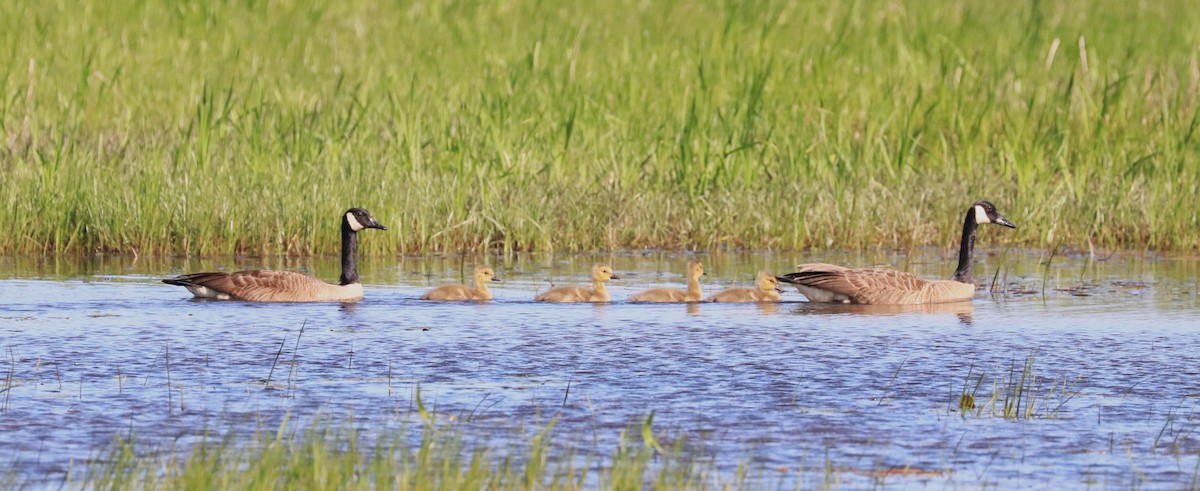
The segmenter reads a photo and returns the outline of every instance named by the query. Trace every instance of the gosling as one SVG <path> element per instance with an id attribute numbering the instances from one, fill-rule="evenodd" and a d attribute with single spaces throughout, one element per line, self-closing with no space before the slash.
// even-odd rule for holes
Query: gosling
<path id="1" fill-rule="evenodd" d="M 487 301 L 493 299 L 493 294 L 488 290 L 487 283 L 494 281 L 500 281 L 494 274 L 492 268 L 476 267 L 474 274 L 475 289 L 461 284 L 444 285 L 431 290 L 420 297 L 421 300 L 444 301 Z"/>
<path id="2" fill-rule="evenodd" d="M 778 287 L 779 283 L 775 276 L 769 272 L 762 271 L 757 274 L 756 288 L 739 287 L 726 289 L 707 298 L 706 302 L 780 302 L 782 298 Z"/>
<path id="3" fill-rule="evenodd" d="M 686 291 L 673 288 L 657 288 L 640 293 L 629 298 L 629 302 L 663 303 L 700 302 L 703 298 L 699 280 L 700 276 L 705 275 L 702 264 L 698 261 L 690 261 L 688 265 L 688 287 Z"/>
<path id="4" fill-rule="evenodd" d="M 566 286 L 554 288 L 534 297 L 535 302 L 554 302 L 561 303 L 584 302 L 609 302 L 611 297 L 604 284 L 607 280 L 619 278 L 607 264 L 595 264 L 592 269 L 592 287 L 574 286 Z"/>

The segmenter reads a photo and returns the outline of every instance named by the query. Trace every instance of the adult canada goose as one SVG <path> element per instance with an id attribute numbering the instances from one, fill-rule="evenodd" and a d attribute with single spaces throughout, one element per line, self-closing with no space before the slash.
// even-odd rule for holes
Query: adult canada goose
<path id="1" fill-rule="evenodd" d="M 494 299 L 487 286 L 487 282 L 498 281 L 491 268 L 477 267 L 474 273 L 475 288 L 459 284 L 440 286 L 422 295 L 420 299 L 424 300 L 447 301 L 484 301 Z"/>
<path id="2" fill-rule="evenodd" d="M 926 280 L 906 272 L 882 269 L 852 269 L 834 265 L 817 263 L 799 265 L 799 271 L 779 277 L 780 281 L 793 284 L 812 302 L 870 304 L 927 304 L 971 300 L 975 292 L 972 275 L 972 258 L 978 224 L 990 223 L 1016 229 L 1014 224 L 998 213 L 995 206 L 990 202 L 980 200 L 966 210 L 957 268 L 951 280 Z"/>
<path id="3" fill-rule="evenodd" d="M 609 302 L 611 298 L 604 285 L 605 281 L 619 278 L 607 264 L 595 264 L 592 269 L 592 287 L 574 286 L 568 286 L 553 288 L 539 295 L 535 296 L 534 301 L 541 302 L 557 302 L 561 303 L 578 302 Z"/>
<path id="4" fill-rule="evenodd" d="M 703 298 L 699 281 L 700 276 L 705 274 L 702 264 L 698 261 L 689 261 L 688 266 L 688 287 L 686 291 L 673 288 L 657 288 L 640 293 L 629 298 L 629 302 L 667 303 L 690 302 L 699 302 Z"/>
<path id="5" fill-rule="evenodd" d="M 778 286 L 778 281 L 774 275 L 766 271 L 760 271 L 756 279 L 756 288 L 737 287 L 724 290 L 709 297 L 704 301 L 711 302 L 777 302 L 782 300 Z"/>
<path id="6" fill-rule="evenodd" d="M 265 270 L 249 270 L 234 272 L 209 272 L 188 274 L 162 280 L 166 284 L 186 287 L 197 298 L 267 302 L 295 302 L 350 301 L 359 299 L 364 295 L 357 268 L 356 252 L 358 231 L 369 228 L 387 230 L 365 210 L 360 208 L 351 208 L 343 215 L 341 227 L 342 243 L 342 272 L 338 284 L 330 284 L 306 273 Z"/>

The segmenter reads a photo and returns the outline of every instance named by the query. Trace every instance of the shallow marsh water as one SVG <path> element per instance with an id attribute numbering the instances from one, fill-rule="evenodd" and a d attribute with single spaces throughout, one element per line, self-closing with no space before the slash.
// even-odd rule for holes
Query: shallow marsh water
<path id="1" fill-rule="evenodd" d="M 502 279 L 492 303 L 432 303 L 416 300 L 430 286 L 466 279 L 475 259 L 431 257 L 392 261 L 363 259 L 367 298 L 359 304 L 259 304 L 189 300 L 185 290 L 158 282 L 179 272 L 264 266 L 312 271 L 326 279 L 337 278 L 336 259 L 136 260 L 129 258 L 0 258 L 0 391 L 0 472 L 16 474 L 19 482 L 59 483 L 72 465 L 101 455 L 118 435 L 168 446 L 189 443 L 202 433 L 276 428 L 284 418 L 351 417 L 361 428 L 398 428 L 414 421 L 416 387 L 427 406 L 473 435 L 499 443 L 557 418 L 555 433 L 587 450 L 612 444 L 619 432 L 655 412 L 654 427 L 666 439 L 686 437 L 695 451 L 731 468 L 750 459 L 773 481 L 820 482 L 830 476 L 841 486 L 1026 487 L 1188 487 L 1198 478 L 1200 374 L 1200 261 L 1117 254 L 1099 258 L 1010 251 L 980 258 L 976 275 L 988 284 L 997 270 L 997 294 L 982 289 L 973 304 L 901 308 L 809 305 L 793 290 L 777 305 L 635 305 L 620 301 L 645 287 L 681 284 L 685 261 L 697 256 L 706 263 L 705 292 L 749 283 L 758 268 L 786 272 L 796 263 L 817 261 L 904 268 L 929 277 L 946 277 L 953 267 L 948 251 L 925 250 L 909 255 L 879 253 L 641 254 L 594 256 L 487 258 Z M 528 300 L 550 283 L 582 283 L 592 262 L 610 261 L 623 279 L 609 283 L 615 302 L 607 305 L 544 305 Z"/>

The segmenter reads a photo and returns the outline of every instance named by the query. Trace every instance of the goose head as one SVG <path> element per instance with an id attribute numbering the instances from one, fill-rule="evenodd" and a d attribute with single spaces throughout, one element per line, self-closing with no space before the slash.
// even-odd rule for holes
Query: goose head
<path id="1" fill-rule="evenodd" d="M 480 267 L 475 269 L 475 278 L 477 282 L 481 283 L 485 283 L 495 281 L 500 281 L 500 279 L 496 278 L 494 272 L 491 268 L 484 267 Z"/>
<path id="2" fill-rule="evenodd" d="M 350 208 L 345 214 L 343 220 L 343 226 L 348 227 L 351 231 L 356 232 L 368 228 L 373 228 L 387 231 L 386 227 L 373 218 L 367 210 L 355 207 L 357 208 Z"/>
<path id="3" fill-rule="evenodd" d="M 707 275 L 700 261 L 690 261 L 688 264 L 688 276 L 693 278 L 697 278 L 703 275 Z"/>
<path id="4" fill-rule="evenodd" d="M 614 273 L 610 266 L 603 264 L 595 264 L 592 270 L 592 274 L 593 280 L 604 282 L 610 279 L 620 279 L 619 276 Z"/>
<path id="5" fill-rule="evenodd" d="M 976 223 L 981 224 L 991 223 L 1015 229 L 1017 226 L 1007 219 L 998 212 L 994 204 L 985 200 L 980 200 L 973 204 L 972 207 Z"/>
<path id="6" fill-rule="evenodd" d="M 771 290 L 782 292 L 782 291 L 779 287 L 779 283 L 776 277 L 772 273 L 765 271 L 760 271 L 757 276 L 756 284 L 759 290 L 764 291 L 773 291 Z"/>

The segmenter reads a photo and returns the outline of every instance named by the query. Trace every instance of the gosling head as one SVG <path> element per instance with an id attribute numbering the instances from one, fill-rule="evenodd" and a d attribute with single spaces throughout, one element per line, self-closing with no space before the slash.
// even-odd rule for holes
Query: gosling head
<path id="1" fill-rule="evenodd" d="M 779 283 L 775 276 L 771 273 L 766 271 L 760 271 L 757 276 L 756 284 L 759 289 L 763 291 L 773 291 L 771 290 L 782 292 L 782 291 L 779 287 Z"/>
<path id="2" fill-rule="evenodd" d="M 355 207 L 348 210 L 345 214 L 343 220 L 343 227 L 347 228 L 351 231 L 356 232 L 368 228 L 373 228 L 383 230 L 387 228 L 381 224 L 372 217 L 367 210 Z"/>
<path id="3" fill-rule="evenodd" d="M 702 265 L 701 261 L 690 261 L 688 264 L 688 272 L 690 277 L 698 277 L 706 274 Z"/>
<path id="4" fill-rule="evenodd" d="M 977 224 L 985 224 L 990 223 L 1016 229 L 1017 226 L 1000 214 L 992 203 L 985 200 L 979 200 L 971 207 L 974 213 L 974 217 Z"/>
<path id="5" fill-rule="evenodd" d="M 610 279 L 620 279 L 619 276 L 614 273 L 610 266 L 603 264 L 596 264 L 593 268 L 593 280 L 606 281 Z"/>
<path id="6" fill-rule="evenodd" d="M 495 281 L 501 281 L 499 278 L 495 277 L 494 271 L 490 268 L 484 267 L 478 267 L 475 271 L 475 277 L 477 282 L 484 283 Z"/>

